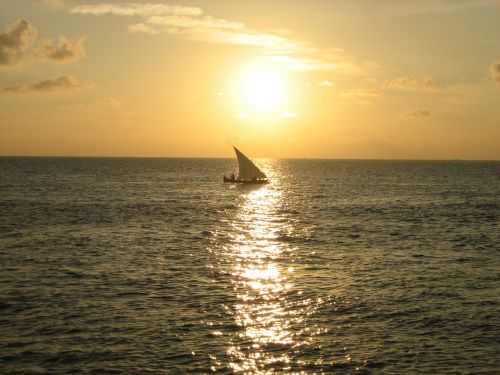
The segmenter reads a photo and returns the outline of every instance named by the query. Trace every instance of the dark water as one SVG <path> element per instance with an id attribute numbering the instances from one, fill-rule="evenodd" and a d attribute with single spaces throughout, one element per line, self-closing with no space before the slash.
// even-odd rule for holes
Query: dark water
<path id="1" fill-rule="evenodd" d="M 499 374 L 500 330 L 500 162 L 314 161 L 299 160 L 260 161 L 273 183 L 259 187 L 224 185 L 220 177 L 235 167 L 235 160 L 184 159 L 0 158 L 0 373 L 230 373 Z"/>

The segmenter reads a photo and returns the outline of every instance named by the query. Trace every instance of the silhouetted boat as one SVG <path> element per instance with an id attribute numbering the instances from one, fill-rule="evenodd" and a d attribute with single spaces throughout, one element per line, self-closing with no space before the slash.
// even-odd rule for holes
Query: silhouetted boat
<path id="1" fill-rule="evenodd" d="M 234 183 L 255 184 L 262 184 L 268 182 L 267 176 L 247 157 L 243 153 L 233 146 L 237 157 L 239 169 L 238 178 L 232 173 L 230 177 L 224 176 L 223 179 L 224 182 Z"/>

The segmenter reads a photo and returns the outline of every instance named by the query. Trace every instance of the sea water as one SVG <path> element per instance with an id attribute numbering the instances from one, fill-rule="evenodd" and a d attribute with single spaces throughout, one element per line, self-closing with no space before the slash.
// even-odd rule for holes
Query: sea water
<path id="1" fill-rule="evenodd" d="M 153 373 L 182 374 L 186 373 L 423 374 L 493 374 L 499 372 L 500 332 L 500 162 L 436 161 L 266 160 L 256 160 L 272 181 L 264 186 L 224 184 L 221 176 L 237 169 L 235 159 L 121 158 L 0 158 L 0 373 Z"/>

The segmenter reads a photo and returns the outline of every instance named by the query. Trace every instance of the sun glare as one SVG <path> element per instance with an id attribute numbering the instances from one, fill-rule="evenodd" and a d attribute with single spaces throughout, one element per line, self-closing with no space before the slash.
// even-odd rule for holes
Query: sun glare
<path id="1" fill-rule="evenodd" d="M 278 110 L 283 101 L 284 91 L 284 83 L 280 74 L 276 71 L 269 69 L 256 69 L 243 76 L 242 84 L 242 91 L 244 104 L 250 111 L 261 112 L 269 112 Z"/>

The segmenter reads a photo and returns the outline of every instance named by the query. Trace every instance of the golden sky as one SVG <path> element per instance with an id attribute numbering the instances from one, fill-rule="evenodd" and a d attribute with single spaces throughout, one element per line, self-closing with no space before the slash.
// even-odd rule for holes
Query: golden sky
<path id="1" fill-rule="evenodd" d="M 410 159 L 500 159 L 500 1 L 428 0 L 302 0 L 240 0 L 158 1 L 0 0 L 0 155 L 145 156 L 234 157 L 229 141 L 254 157 Z"/>

